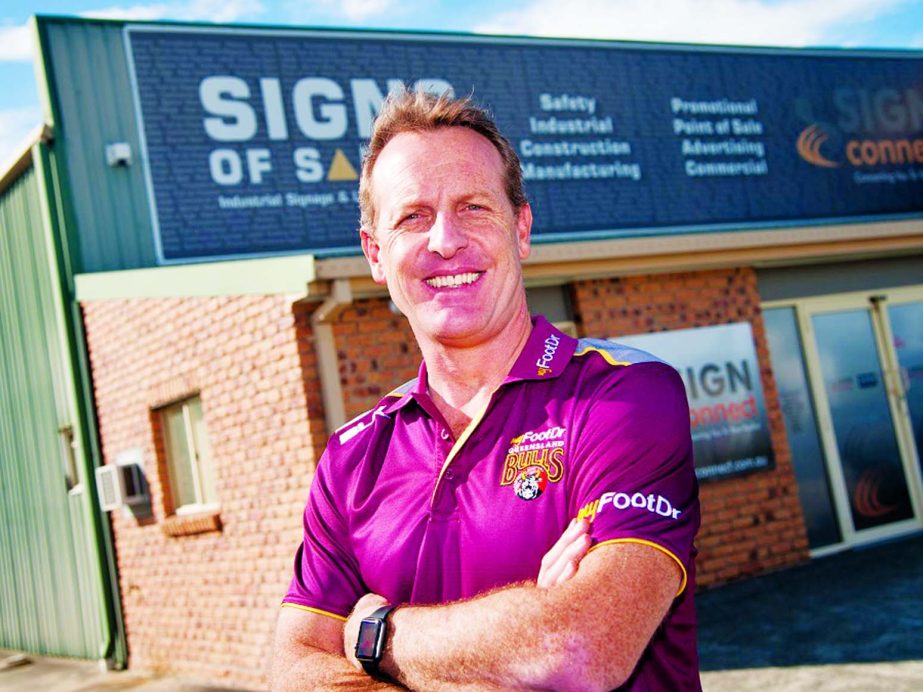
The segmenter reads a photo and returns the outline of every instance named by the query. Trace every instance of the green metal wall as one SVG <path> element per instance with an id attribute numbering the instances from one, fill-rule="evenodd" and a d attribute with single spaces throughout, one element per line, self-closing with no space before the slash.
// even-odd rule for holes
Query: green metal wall
<path id="1" fill-rule="evenodd" d="M 40 45 L 40 66 L 45 78 L 39 85 L 45 104 L 45 121 L 54 127 L 54 150 L 68 196 L 70 222 L 68 228 L 74 273 L 92 272 L 157 266 L 151 218 L 141 159 L 141 150 L 123 34 L 124 23 L 38 16 L 36 23 Z M 127 142 L 131 146 L 133 161 L 132 166 L 111 168 L 106 163 L 105 146 L 114 142 Z"/>
<path id="2" fill-rule="evenodd" d="M 93 512 L 94 493 L 87 460 L 86 423 L 80 419 L 80 394 L 74 375 L 72 342 L 68 337 L 69 319 L 61 287 L 57 247 L 54 238 L 54 210 L 47 197 L 41 148 L 36 144 L 32 153 L 40 159 L 0 194 L 0 648 L 87 658 L 105 658 L 113 649 L 111 605 L 107 605 L 108 574 L 100 554 L 99 519 Z M 69 491 L 65 479 L 65 426 L 73 429 L 78 484 Z"/>

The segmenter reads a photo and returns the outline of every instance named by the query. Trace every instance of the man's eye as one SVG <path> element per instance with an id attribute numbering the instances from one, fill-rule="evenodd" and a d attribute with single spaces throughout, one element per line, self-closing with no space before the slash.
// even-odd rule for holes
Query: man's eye
<path id="1" fill-rule="evenodd" d="M 466 207 L 468 210 L 472 210 L 476 211 L 485 209 L 481 205 L 473 203 L 469 203 Z"/>

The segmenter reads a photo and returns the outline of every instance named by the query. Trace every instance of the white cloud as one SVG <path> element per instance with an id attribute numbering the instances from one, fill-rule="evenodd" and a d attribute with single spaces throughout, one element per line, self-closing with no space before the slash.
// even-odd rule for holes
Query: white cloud
<path id="1" fill-rule="evenodd" d="M 266 9 L 260 0 L 192 0 L 188 2 L 173 2 L 116 6 L 83 12 L 80 16 L 107 19 L 115 19 L 143 21 L 148 20 L 163 20 L 229 22 L 262 14 Z"/>
<path id="2" fill-rule="evenodd" d="M 32 60 L 33 52 L 31 34 L 28 24 L 12 26 L 0 26 L 0 61 L 7 62 L 28 62 Z"/>
<path id="3" fill-rule="evenodd" d="M 630 0 L 574 0 L 564 3 L 559 0 L 535 0 L 531 5 L 521 10 L 500 13 L 475 28 L 478 32 L 632 40 L 757 45 L 805 46 L 823 44 L 831 29 L 839 29 L 844 23 L 865 22 L 890 10 L 907 0 L 760 0 L 651 0 L 641 3 Z"/>
<path id="4" fill-rule="evenodd" d="M 394 4 L 393 0 L 343 0 L 341 6 L 345 15 L 351 19 L 358 20 L 381 14 L 390 9 Z"/>
<path id="5" fill-rule="evenodd" d="M 296 0 L 296 2 L 291 2 L 287 5 L 293 13 L 300 16 L 305 14 L 305 10 L 309 10 L 316 14 L 318 11 L 329 16 L 345 18 L 352 21 L 361 21 L 377 15 L 380 15 L 395 8 L 397 4 L 396 0 L 315 0 L 309 8 L 305 3 Z"/>
<path id="6" fill-rule="evenodd" d="M 21 152 L 28 136 L 42 121 L 41 109 L 37 107 L 23 107 L 19 108 L 0 109 L 0 171 L 6 170 L 7 165 L 12 163 L 12 158 Z"/>

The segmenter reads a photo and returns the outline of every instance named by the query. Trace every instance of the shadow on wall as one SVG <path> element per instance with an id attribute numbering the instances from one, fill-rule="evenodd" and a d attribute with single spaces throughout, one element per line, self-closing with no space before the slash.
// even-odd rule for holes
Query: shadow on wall
<path id="1" fill-rule="evenodd" d="M 700 656 L 702 671 L 822 664 L 923 660 L 923 533 L 908 538 L 819 559 L 797 567 L 697 594 Z"/>

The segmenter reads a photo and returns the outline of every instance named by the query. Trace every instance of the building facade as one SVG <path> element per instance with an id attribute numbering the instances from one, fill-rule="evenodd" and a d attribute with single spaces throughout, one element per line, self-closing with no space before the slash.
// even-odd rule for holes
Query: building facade
<path id="1" fill-rule="evenodd" d="M 308 486 L 328 435 L 416 373 L 420 357 L 406 322 L 371 278 L 356 244 L 356 184 L 361 148 L 384 94 L 398 83 L 473 94 L 491 108 L 521 156 L 536 219 L 535 244 L 524 271 L 530 305 L 573 334 L 617 339 L 650 350 L 679 369 L 688 390 L 703 511 L 698 560 L 699 584 L 705 588 L 923 528 L 923 488 L 919 454 L 923 424 L 923 101 L 920 53 L 755 50 L 439 35 L 190 26 L 41 18 L 35 21 L 48 122 L 31 150 L 52 152 L 43 186 L 60 205 L 62 221 L 46 234 L 61 270 L 60 302 L 75 314 L 85 372 L 77 368 L 72 388 L 92 402 L 93 451 L 77 473 L 85 479 L 115 467 L 123 502 L 103 515 L 114 536 L 118 601 L 130 665 L 244 687 L 262 687 L 278 605 L 287 584 Z M 7 175 L 12 182 L 27 174 L 27 160 Z M 22 233 L 14 219 L 2 228 L 5 238 Z M 30 464 L 29 453 L 16 451 L 15 464 Z"/>

